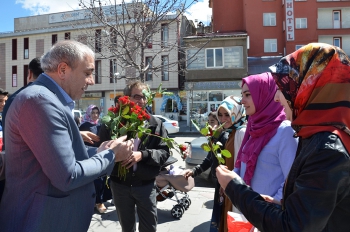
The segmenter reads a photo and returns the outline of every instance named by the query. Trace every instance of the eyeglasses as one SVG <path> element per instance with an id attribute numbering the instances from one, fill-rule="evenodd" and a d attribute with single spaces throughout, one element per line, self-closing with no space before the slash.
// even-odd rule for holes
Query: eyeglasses
<path id="1" fill-rule="evenodd" d="M 146 100 L 145 96 L 136 94 L 130 97 L 134 98 L 136 100 L 142 100 L 140 99 Z"/>

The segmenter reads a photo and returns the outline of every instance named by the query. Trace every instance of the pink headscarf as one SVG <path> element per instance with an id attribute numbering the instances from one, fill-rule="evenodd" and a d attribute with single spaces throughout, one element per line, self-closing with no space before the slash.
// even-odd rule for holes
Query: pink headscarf
<path id="1" fill-rule="evenodd" d="M 92 123 L 93 124 L 97 124 L 99 119 L 98 119 L 94 121 L 91 116 L 92 111 L 95 107 L 96 108 L 99 110 L 97 106 L 95 105 L 89 105 L 85 113 L 81 123 L 88 122 Z"/>
<path id="2" fill-rule="evenodd" d="M 253 75 L 243 78 L 242 86 L 247 84 L 255 106 L 256 110 L 254 114 L 249 116 L 246 132 L 240 148 L 235 166 L 237 168 L 241 168 L 241 162 L 246 163 L 246 170 L 243 179 L 249 186 L 254 174 L 258 157 L 261 151 L 264 147 L 276 133 L 279 126 L 286 118 L 283 108 L 279 103 L 274 101 L 274 96 L 277 89 L 276 83 L 270 73 L 261 73 L 263 74 Z"/>

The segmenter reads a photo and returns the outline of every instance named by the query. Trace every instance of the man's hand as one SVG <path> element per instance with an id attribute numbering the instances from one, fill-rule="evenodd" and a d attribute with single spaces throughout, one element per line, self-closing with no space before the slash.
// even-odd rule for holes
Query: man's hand
<path id="1" fill-rule="evenodd" d="M 128 157 L 128 159 L 122 161 L 121 165 L 124 166 L 126 166 L 127 169 L 131 167 L 135 164 L 141 160 L 142 160 L 142 153 L 139 151 L 133 151 L 132 155 Z"/>
<path id="2" fill-rule="evenodd" d="M 270 196 L 261 194 L 260 193 L 261 197 L 263 197 L 265 201 L 279 205 L 281 205 L 281 202 Z"/>
<path id="3" fill-rule="evenodd" d="M 192 170 L 188 169 L 187 169 L 183 171 L 182 175 L 187 179 L 189 179 L 187 178 L 194 175 L 192 174 L 194 174 Z"/>
<path id="4" fill-rule="evenodd" d="M 98 136 L 95 134 L 89 131 L 80 131 L 80 133 L 82 137 L 84 142 L 87 142 L 91 144 L 94 144 L 94 142 L 99 142 L 100 140 L 99 136 Z"/>
<path id="5" fill-rule="evenodd" d="M 115 162 L 117 162 L 128 159 L 133 153 L 133 144 L 134 140 L 133 139 L 129 140 L 126 140 L 127 136 L 122 136 L 120 138 L 104 142 L 103 142 L 97 150 L 97 152 L 100 152 L 106 149 L 110 149 L 114 152 L 115 156 Z"/>
<path id="6" fill-rule="evenodd" d="M 236 173 L 230 170 L 225 166 L 221 165 L 219 165 L 216 169 L 216 174 L 218 181 L 219 182 L 221 187 L 225 190 L 226 188 L 228 183 L 233 179 L 239 177 Z"/>

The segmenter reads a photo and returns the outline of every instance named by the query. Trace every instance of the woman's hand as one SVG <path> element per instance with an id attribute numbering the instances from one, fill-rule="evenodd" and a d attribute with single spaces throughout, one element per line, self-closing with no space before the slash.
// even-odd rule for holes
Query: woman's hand
<path id="1" fill-rule="evenodd" d="M 100 140 L 99 136 L 98 136 L 95 134 L 89 131 L 80 131 L 80 133 L 83 139 L 83 141 L 91 144 L 94 144 L 94 142 L 99 142 Z"/>
<path id="2" fill-rule="evenodd" d="M 192 174 L 194 174 L 192 170 L 188 169 L 186 170 L 184 170 L 182 174 L 187 180 L 188 178 L 189 177 L 194 175 Z"/>
<path id="3" fill-rule="evenodd" d="M 219 165 L 216 169 L 216 174 L 218 181 L 219 182 L 221 187 L 225 190 L 227 186 L 228 183 L 233 179 L 239 177 L 236 173 L 230 170 L 225 166 L 223 165 Z"/>

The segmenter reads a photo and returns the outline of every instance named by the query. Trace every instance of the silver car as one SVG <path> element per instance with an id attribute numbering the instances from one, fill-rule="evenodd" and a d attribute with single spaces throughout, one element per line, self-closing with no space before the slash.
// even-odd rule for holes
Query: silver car
<path id="1" fill-rule="evenodd" d="M 206 157 L 208 153 L 201 148 L 201 145 L 208 142 L 206 137 L 199 137 L 189 142 L 188 155 L 185 160 L 185 163 L 186 169 L 191 169 L 199 164 L 201 164 Z M 209 169 L 199 175 L 205 178 L 210 178 L 210 174 L 211 168 L 209 168 Z"/>

